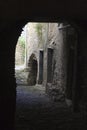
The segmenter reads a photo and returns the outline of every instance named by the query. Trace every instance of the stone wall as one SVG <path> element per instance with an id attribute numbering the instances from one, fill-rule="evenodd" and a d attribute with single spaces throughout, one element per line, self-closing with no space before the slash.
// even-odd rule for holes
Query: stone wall
<path id="1" fill-rule="evenodd" d="M 26 44 L 27 48 L 27 64 L 29 59 L 29 58 L 33 52 L 36 56 L 37 58 L 38 59 L 39 54 L 38 56 L 39 49 L 43 49 L 43 44 L 45 40 L 45 28 L 46 24 L 44 23 L 28 23 L 26 26 L 26 40 L 27 46 Z"/>
<path id="2" fill-rule="evenodd" d="M 37 72 L 37 83 L 42 83 L 45 88 L 46 86 L 46 92 L 51 96 L 53 100 L 62 100 L 62 102 L 65 98 L 65 97 L 69 99 L 70 100 L 72 100 L 73 82 L 76 79 L 73 79 L 73 75 L 74 75 L 75 78 L 75 74 L 73 74 L 73 72 L 74 67 L 73 66 L 75 54 L 74 48 L 77 41 L 74 28 L 69 25 L 70 24 L 58 23 L 28 23 L 26 30 L 26 34 L 27 50 L 27 65 L 29 62 L 30 57 L 33 53 L 36 56 L 38 69 Z M 43 58 L 44 59 L 40 59 L 42 56 L 40 58 L 40 53 L 43 52 Z M 40 65 L 43 63 L 43 66 Z M 40 76 L 42 76 L 42 80 L 41 78 Z M 41 70 L 42 69 L 44 70 Z"/>
<path id="3" fill-rule="evenodd" d="M 45 34 L 46 24 L 44 23 L 28 23 L 26 26 L 26 49 L 27 47 L 26 54 L 27 52 L 26 56 L 27 62 L 26 60 L 27 64 L 27 69 L 29 66 L 28 65 L 30 57 L 32 54 L 35 54 L 35 56 L 37 60 L 37 66 L 38 64 L 37 71 L 37 84 L 39 81 L 39 67 L 40 69 L 39 64 L 40 60 L 39 62 L 39 56 L 40 50 L 43 50 L 43 48 L 45 40 Z"/>
<path id="4" fill-rule="evenodd" d="M 67 68 L 67 56 L 66 33 L 66 29 L 62 30 L 58 28 L 61 26 L 62 26 L 62 24 L 54 23 L 28 23 L 27 26 L 26 31 L 27 53 L 27 64 L 29 61 L 29 57 L 33 54 L 31 53 L 35 54 L 37 61 L 38 68 L 37 79 L 37 83 L 40 83 L 39 79 L 40 67 L 39 61 L 40 59 L 39 54 L 41 49 L 42 51 L 43 49 L 43 71 L 40 72 L 43 72 L 43 81 L 41 81 L 41 82 L 45 88 L 46 86 L 46 92 L 55 100 L 63 100 L 65 95 L 66 84 L 67 74 L 66 70 Z"/>
<path id="5" fill-rule="evenodd" d="M 72 98 L 74 92 L 72 92 L 76 90 L 74 89 L 75 85 L 75 74 L 76 76 L 75 69 L 76 64 L 75 62 L 76 58 L 75 60 L 76 54 L 75 56 L 77 40 L 77 36 L 74 28 L 67 23 L 50 23 L 48 24 L 47 33 L 47 41 L 44 47 L 44 62 L 45 62 L 44 66 L 44 70 L 47 70 L 44 72 L 44 76 L 43 85 L 47 86 L 46 87 L 46 91 L 53 99 L 54 100 L 64 100 L 65 98 L 71 101 L 73 97 Z"/>
<path id="6" fill-rule="evenodd" d="M 86 58 L 87 54 L 87 31 L 81 30 L 79 31 L 79 35 L 78 50 L 78 63 L 79 65 L 77 71 L 78 72 L 77 75 L 78 73 L 77 77 L 78 75 L 77 82 L 78 80 L 77 85 L 77 90 L 76 92 L 77 96 L 76 98 L 80 107 L 80 109 L 83 113 L 84 118 L 87 119 L 87 56 Z"/>
<path id="7" fill-rule="evenodd" d="M 23 65 L 25 61 L 25 49 L 19 42 L 19 40 L 16 47 L 15 60 L 15 65 Z"/>
<path id="8" fill-rule="evenodd" d="M 64 59 L 66 59 L 66 49 L 64 52 L 65 46 L 65 41 L 63 31 L 59 30 L 58 27 L 58 23 L 49 23 L 48 28 L 48 36 L 46 50 L 47 52 L 50 48 L 53 51 L 51 55 L 53 57 L 51 57 L 52 66 L 50 71 L 51 71 L 53 72 L 49 75 L 48 73 L 46 78 L 52 75 L 51 81 L 50 82 L 46 80 L 44 81 L 46 81 L 45 85 L 46 83 L 46 89 L 47 93 L 49 93 L 54 100 L 59 100 L 63 99 L 65 90 L 66 82 L 66 63 Z M 48 63 L 48 55 L 46 55 L 47 57 L 45 60 L 44 58 L 45 62 L 46 62 L 44 68 Z M 49 67 L 50 66 L 48 66 L 47 71 Z"/>

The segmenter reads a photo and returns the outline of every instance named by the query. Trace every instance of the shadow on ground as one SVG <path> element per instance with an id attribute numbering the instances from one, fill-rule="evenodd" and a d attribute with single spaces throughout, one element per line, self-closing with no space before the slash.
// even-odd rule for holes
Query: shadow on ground
<path id="1" fill-rule="evenodd" d="M 82 113 L 73 113 L 71 109 L 68 107 L 64 101 L 62 102 L 55 102 L 51 101 L 51 100 L 45 92 L 45 88 L 39 85 L 33 86 L 27 86 L 22 84 L 18 84 L 17 89 L 17 97 L 16 102 L 17 100 L 16 107 L 16 130 L 72 130 L 87 130 L 86 120 L 84 114 Z"/>

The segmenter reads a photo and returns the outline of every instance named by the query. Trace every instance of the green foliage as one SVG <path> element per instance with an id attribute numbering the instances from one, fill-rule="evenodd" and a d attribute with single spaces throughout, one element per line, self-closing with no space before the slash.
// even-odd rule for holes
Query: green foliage
<path id="1" fill-rule="evenodd" d="M 18 43 L 21 48 L 22 56 L 22 60 L 24 63 L 25 55 L 25 41 L 24 37 L 20 36 L 18 40 Z"/>
<path id="2" fill-rule="evenodd" d="M 18 44 L 19 42 L 20 46 L 24 48 L 25 50 L 25 41 L 24 37 L 19 37 Z"/>

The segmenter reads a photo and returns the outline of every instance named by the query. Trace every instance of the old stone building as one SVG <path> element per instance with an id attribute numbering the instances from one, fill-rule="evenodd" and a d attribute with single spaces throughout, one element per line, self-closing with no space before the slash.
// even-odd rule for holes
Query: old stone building
<path id="1" fill-rule="evenodd" d="M 28 84 L 29 85 L 35 85 L 37 82 L 37 78 L 39 77 L 37 77 L 39 66 L 38 67 L 39 63 L 39 49 L 43 48 L 42 37 L 42 24 L 40 23 L 41 24 L 37 23 L 28 23 L 25 28 L 27 29 L 25 29 L 26 31 L 26 68 L 29 72 L 28 79 L 27 78 Z"/>
<path id="2" fill-rule="evenodd" d="M 26 40 L 27 54 L 26 56 L 27 62 L 26 66 L 29 73 L 27 81 L 28 81 L 28 85 L 42 84 L 48 94 L 49 95 L 50 95 L 53 100 L 63 100 L 67 99 L 71 101 L 72 103 L 73 81 L 74 80 L 73 77 L 74 73 L 73 70 L 75 67 L 75 53 L 77 41 L 77 37 L 75 29 L 69 24 L 67 23 L 28 23 L 26 26 Z M 74 66 L 73 64 L 74 62 Z"/>

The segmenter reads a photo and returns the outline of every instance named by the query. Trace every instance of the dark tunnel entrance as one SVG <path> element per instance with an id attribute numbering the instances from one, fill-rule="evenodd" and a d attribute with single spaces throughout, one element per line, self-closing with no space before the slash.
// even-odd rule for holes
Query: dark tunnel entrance
<path id="1" fill-rule="evenodd" d="M 37 79 L 37 68 L 38 70 L 37 65 L 37 60 L 35 54 L 32 54 L 30 57 L 28 65 L 29 67 L 29 72 L 27 81 L 29 86 L 36 85 Z"/>

